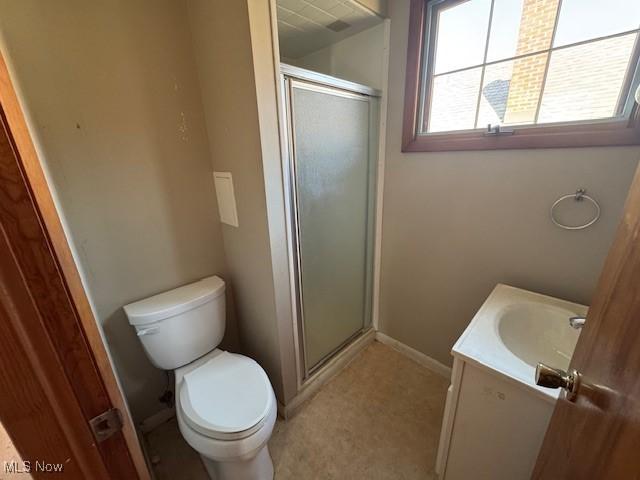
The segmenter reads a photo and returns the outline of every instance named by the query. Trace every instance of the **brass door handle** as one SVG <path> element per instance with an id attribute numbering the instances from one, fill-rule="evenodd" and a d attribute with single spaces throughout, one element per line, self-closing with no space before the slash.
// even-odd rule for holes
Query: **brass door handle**
<path id="1" fill-rule="evenodd" d="M 561 388 L 565 390 L 567 400 L 573 402 L 577 395 L 580 384 L 580 374 L 574 369 L 568 372 L 563 370 L 550 367 L 542 363 L 538 363 L 536 367 L 535 376 L 536 385 L 554 389 Z"/>

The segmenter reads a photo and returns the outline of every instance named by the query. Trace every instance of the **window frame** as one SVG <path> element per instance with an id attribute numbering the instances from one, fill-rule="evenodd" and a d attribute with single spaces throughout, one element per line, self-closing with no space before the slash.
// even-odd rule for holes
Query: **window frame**
<path id="1" fill-rule="evenodd" d="M 435 50 L 427 45 L 427 30 L 433 26 L 435 19 L 431 18 L 431 25 L 427 25 L 428 7 L 436 5 L 442 8 L 465 0 L 411 0 L 407 52 L 403 125 L 402 152 L 413 152 L 547 148 L 640 145 L 640 107 L 635 101 L 627 116 L 621 119 L 609 119 L 570 123 L 515 126 L 513 134 L 486 135 L 483 129 L 430 133 L 419 133 L 419 121 L 427 115 L 432 93 L 431 88 L 425 91 L 424 113 L 421 112 L 422 83 L 425 78 L 430 78 L 434 62 L 433 54 Z M 636 80 L 640 71 L 640 34 L 638 34 L 629 65 L 636 65 L 635 71 L 625 79 L 625 90 L 629 90 Z M 633 97 L 631 90 L 628 94 Z"/>

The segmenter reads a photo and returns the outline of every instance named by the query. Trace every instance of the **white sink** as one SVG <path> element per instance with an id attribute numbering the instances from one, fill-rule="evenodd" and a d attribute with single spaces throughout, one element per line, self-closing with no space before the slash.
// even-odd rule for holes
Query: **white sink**
<path id="1" fill-rule="evenodd" d="M 560 391 L 539 387 L 534 383 L 535 367 L 539 361 L 555 368 L 567 369 L 580 333 L 569 325 L 570 316 L 585 315 L 588 307 L 559 299 L 499 284 L 486 300 L 452 350 L 454 356 L 515 380 L 530 389 L 554 402 Z"/>
<path id="2" fill-rule="evenodd" d="M 497 315 L 498 330 L 500 338 L 506 347 L 515 355 L 526 363 L 534 367 L 540 362 L 552 367 L 567 370 L 579 336 L 579 331 L 569 326 L 569 318 L 576 315 L 576 313 L 556 306 L 533 303 L 521 303 L 505 306 Z"/>

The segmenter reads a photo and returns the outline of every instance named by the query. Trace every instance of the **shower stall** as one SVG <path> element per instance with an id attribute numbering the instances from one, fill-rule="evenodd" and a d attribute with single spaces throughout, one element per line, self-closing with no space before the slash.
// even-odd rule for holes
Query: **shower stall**
<path id="1" fill-rule="evenodd" d="M 370 328 L 372 321 L 372 301 L 376 176 L 378 144 L 378 92 L 365 86 L 294 67 L 282 65 L 283 98 L 286 115 L 284 169 L 288 211 L 292 282 L 294 293 L 299 360 L 301 381 L 307 379 L 335 354 Z"/>

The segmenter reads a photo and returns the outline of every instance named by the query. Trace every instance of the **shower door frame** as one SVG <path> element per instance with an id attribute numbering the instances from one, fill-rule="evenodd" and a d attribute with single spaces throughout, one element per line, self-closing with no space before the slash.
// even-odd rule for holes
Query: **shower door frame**
<path id="1" fill-rule="evenodd" d="M 295 127 L 293 119 L 294 106 L 292 102 L 292 90 L 297 83 L 311 91 L 328 93 L 367 102 L 369 106 L 370 118 L 370 134 L 378 124 L 378 119 L 372 118 L 375 98 L 380 100 L 381 92 L 370 87 L 286 64 L 280 64 L 281 107 L 284 117 L 282 132 L 282 163 L 285 200 L 291 293 L 293 307 L 294 341 L 298 386 L 298 390 L 328 363 L 337 354 L 373 328 L 373 303 L 376 221 L 377 198 L 378 150 L 369 142 L 369 155 L 370 167 L 375 168 L 375 175 L 369 174 L 369 205 L 372 210 L 368 212 L 367 227 L 367 244 L 365 248 L 367 253 L 366 296 L 365 315 L 363 319 L 363 327 L 341 343 L 310 369 L 306 357 L 302 291 L 301 259 L 299 237 L 298 200 L 296 184 Z M 369 325 L 364 324 L 368 315 Z M 381 109 L 378 104 L 378 116 Z"/>

